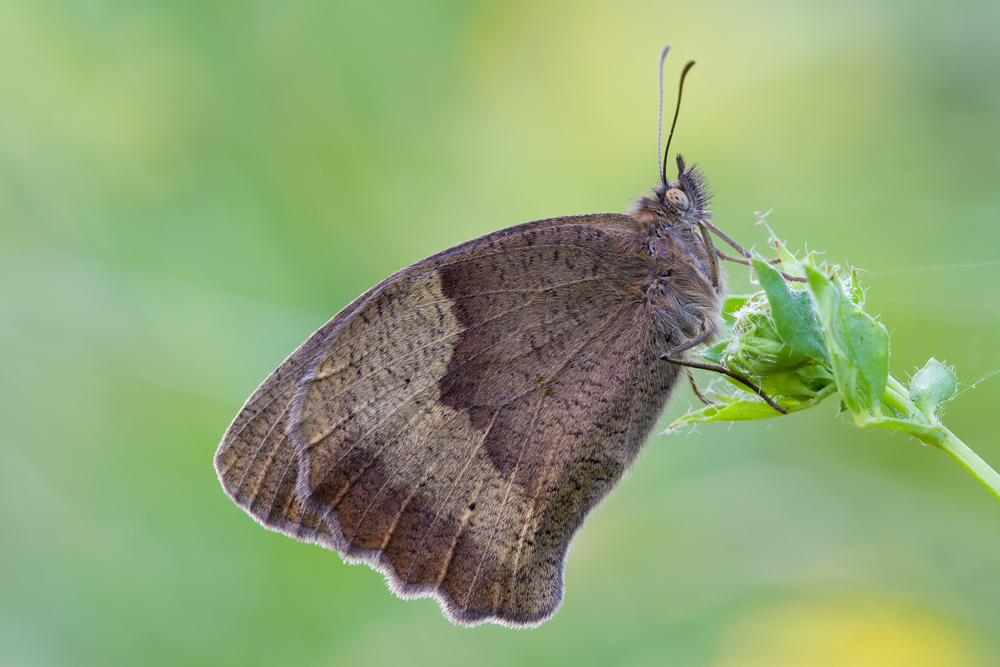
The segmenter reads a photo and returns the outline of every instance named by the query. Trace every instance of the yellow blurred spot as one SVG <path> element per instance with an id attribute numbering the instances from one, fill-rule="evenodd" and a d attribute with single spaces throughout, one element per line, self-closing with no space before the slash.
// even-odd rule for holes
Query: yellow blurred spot
<path id="1" fill-rule="evenodd" d="M 719 667 L 916 667 L 969 667 L 980 664 L 964 633 L 950 621 L 929 611 L 871 598 L 834 599 L 816 599 L 758 607 L 736 621 L 723 640 L 721 656 L 715 664 Z"/>

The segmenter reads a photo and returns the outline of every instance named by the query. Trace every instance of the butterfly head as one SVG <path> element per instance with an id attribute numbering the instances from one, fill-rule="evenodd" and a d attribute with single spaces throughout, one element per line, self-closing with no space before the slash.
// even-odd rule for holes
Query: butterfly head
<path id="1" fill-rule="evenodd" d="M 656 225 L 677 230 L 697 225 L 697 220 L 710 218 L 710 193 L 704 177 L 696 165 L 686 166 L 682 156 L 677 155 L 678 175 L 676 182 L 663 181 L 649 194 L 639 197 L 630 211 L 633 216 L 654 220 Z"/>

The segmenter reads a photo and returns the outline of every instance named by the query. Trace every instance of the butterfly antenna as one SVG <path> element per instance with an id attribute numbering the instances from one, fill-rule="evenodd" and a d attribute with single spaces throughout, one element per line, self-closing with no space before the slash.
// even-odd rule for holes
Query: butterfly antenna
<path id="1" fill-rule="evenodd" d="M 665 184 L 667 183 L 666 174 L 666 161 L 671 141 L 678 118 L 685 79 L 690 69 L 694 66 L 695 61 L 691 60 L 686 64 L 681 74 L 679 90 L 674 116 L 670 131 L 668 135 L 667 144 L 660 163 L 661 167 L 661 181 Z M 661 78 L 661 120 L 662 118 L 662 76 Z M 661 61 L 661 71 L 662 69 L 662 59 Z"/>
<path id="2" fill-rule="evenodd" d="M 664 79 L 663 74 L 665 59 L 670 50 L 670 45 L 665 45 L 662 51 L 659 60 L 659 103 L 657 148 L 658 158 L 658 170 L 661 175 L 665 174 L 663 159 L 663 154 L 661 150 L 664 89 Z"/>

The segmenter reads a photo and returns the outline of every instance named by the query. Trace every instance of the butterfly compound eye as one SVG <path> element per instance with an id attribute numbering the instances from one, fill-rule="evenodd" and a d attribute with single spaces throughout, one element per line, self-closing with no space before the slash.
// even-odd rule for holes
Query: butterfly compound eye
<path id="1" fill-rule="evenodd" d="M 682 211 L 686 211 L 690 208 L 690 203 L 688 198 L 682 190 L 675 188 L 671 188 L 664 194 L 667 200 Z"/>

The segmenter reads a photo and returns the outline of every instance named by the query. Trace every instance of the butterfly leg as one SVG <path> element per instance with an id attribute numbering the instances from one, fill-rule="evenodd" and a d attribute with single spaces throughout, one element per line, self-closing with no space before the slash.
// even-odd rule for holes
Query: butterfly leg
<path id="1" fill-rule="evenodd" d="M 711 224 L 708 220 L 702 218 L 698 220 L 698 224 L 704 238 L 706 246 L 710 246 L 716 255 L 720 258 L 724 260 L 749 266 L 751 263 L 752 254 L 715 226 Z M 729 255 L 717 249 L 711 241 L 709 230 L 713 232 L 733 248 L 739 252 L 742 257 L 737 257 Z M 775 260 L 769 260 L 770 263 L 776 263 Z"/>
<path id="2" fill-rule="evenodd" d="M 698 386 L 693 373 L 689 369 L 686 374 L 696 396 L 704 403 L 709 406 L 714 405 L 714 402 L 709 399 L 703 394 Z"/>
<path id="3" fill-rule="evenodd" d="M 762 390 L 749 379 L 731 371 L 723 366 L 714 364 L 706 364 L 680 359 L 670 358 L 669 353 L 661 356 L 663 360 L 682 366 L 710 371 L 726 375 L 748 387 L 771 407 L 782 414 L 787 414 L 788 410 L 778 405 Z"/>
<path id="4" fill-rule="evenodd" d="M 715 252 L 721 259 L 747 265 L 751 265 L 752 254 L 733 240 L 727 235 L 702 217 L 698 222 L 704 236 L 709 236 L 706 230 L 710 230 L 739 252 L 744 257 L 733 257 L 715 248 Z M 782 271 L 778 271 L 786 280 L 798 282 L 807 282 L 806 278 L 798 276 L 794 276 Z M 778 263 L 774 260 L 766 260 L 770 263 Z"/>
<path id="5" fill-rule="evenodd" d="M 703 224 L 699 224 L 699 228 L 704 242 L 711 266 L 711 279 L 713 287 L 718 289 L 719 285 L 719 252 L 712 241 L 709 231 Z"/>
<path id="6" fill-rule="evenodd" d="M 704 331 L 699 335 L 672 348 L 662 355 L 661 354 L 661 359 L 665 359 L 696 346 L 709 338 L 713 332 L 712 329 L 706 327 Z"/>
<path id="7" fill-rule="evenodd" d="M 706 228 L 714 233 L 733 248 L 739 252 L 742 256 L 748 260 L 752 259 L 752 254 L 719 229 L 704 218 L 700 218 L 697 223 L 704 229 Z"/>
<path id="8" fill-rule="evenodd" d="M 750 260 L 729 255 L 719 250 L 716 250 L 718 257 L 724 260 L 748 266 L 752 265 L 751 264 Z M 798 282 L 807 282 L 806 278 L 792 275 L 782 271 L 778 271 L 786 280 Z M 777 264 L 781 262 L 780 258 L 775 258 L 766 261 L 770 264 Z"/>
<path id="9" fill-rule="evenodd" d="M 698 336 L 683 343 L 671 349 L 665 354 L 660 358 L 672 361 L 669 357 L 703 342 L 711 335 L 712 331 L 706 328 L 704 332 Z M 704 396 L 697 384 L 693 373 L 689 370 L 686 374 L 696 395 L 701 401 L 707 405 L 714 405 L 714 403 Z"/>
<path id="10" fill-rule="evenodd" d="M 719 258 L 724 260 L 729 261 L 747 266 L 751 265 L 750 260 L 740 257 L 729 255 L 720 250 L 716 249 L 716 253 Z M 770 264 L 776 264 L 781 263 L 781 258 L 773 258 L 766 261 Z"/>

